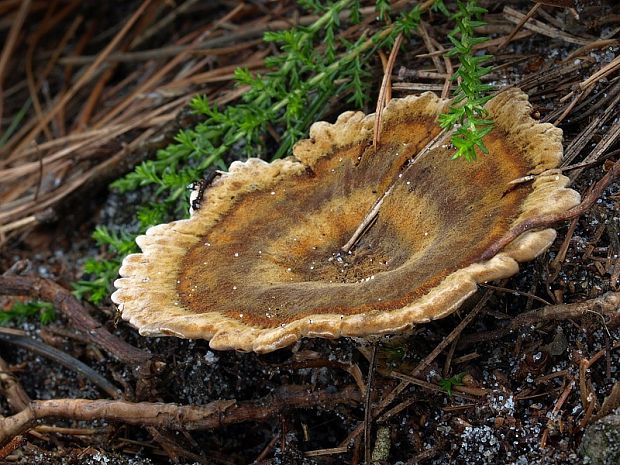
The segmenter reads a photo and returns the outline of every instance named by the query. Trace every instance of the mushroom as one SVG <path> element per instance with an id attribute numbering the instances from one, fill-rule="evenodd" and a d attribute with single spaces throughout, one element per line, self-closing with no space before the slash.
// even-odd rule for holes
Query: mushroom
<path id="1" fill-rule="evenodd" d="M 538 123 L 530 117 L 532 109 L 524 93 L 514 87 L 495 96 L 485 107 L 496 124 L 485 140 L 489 155 L 480 155 L 476 161 L 451 160 L 455 148 L 436 140 L 442 133 L 436 119 L 450 104 L 431 93 L 391 100 L 383 114 L 382 142 L 375 151 L 372 144 L 374 115 L 346 111 L 332 124 L 317 122 L 310 129 L 310 139 L 300 141 L 293 149 L 294 156 L 268 163 L 256 158 L 234 162 L 201 193 L 201 205 L 188 219 L 155 226 L 136 239 L 143 252 L 125 257 L 112 299 L 124 316 L 143 335 L 209 339 L 212 349 L 269 352 L 289 345 L 303 337 L 367 336 L 403 332 L 417 324 L 446 316 L 457 309 L 477 288 L 477 283 L 508 277 L 518 272 L 518 262 L 531 260 L 550 246 L 557 234 L 552 228 L 525 232 L 489 259 L 483 258 L 484 252 L 516 226 L 538 215 L 566 211 L 579 203 L 579 193 L 567 188 L 568 178 L 552 170 L 562 161 L 562 131 L 550 124 Z M 534 176 L 534 182 L 511 184 L 512 180 Z"/>

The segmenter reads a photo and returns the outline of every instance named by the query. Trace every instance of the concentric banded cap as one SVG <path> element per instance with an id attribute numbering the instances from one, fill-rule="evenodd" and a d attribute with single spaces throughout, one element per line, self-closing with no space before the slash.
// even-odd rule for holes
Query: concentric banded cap
<path id="1" fill-rule="evenodd" d="M 534 216 L 568 210 L 579 202 L 579 194 L 566 187 L 568 179 L 562 175 L 544 172 L 558 166 L 562 157 L 561 129 L 532 120 L 527 96 L 518 89 L 508 89 L 486 104 L 489 114 L 495 121 L 494 130 L 484 139 L 490 154 L 478 156 L 477 161 L 451 160 L 454 149 L 445 145 L 436 147 L 416 160 L 416 155 L 441 131 L 436 120 L 449 103 L 430 93 L 391 101 L 383 114 L 381 145 L 375 150 L 372 145 L 374 115 L 346 112 L 333 124 L 322 122 L 312 125 L 309 139 L 298 142 L 290 158 L 267 163 L 258 159 L 236 162 L 205 191 L 201 206 L 189 219 L 156 226 L 136 240 L 143 252 L 125 257 L 112 299 L 142 335 L 166 335 L 208 339 L 212 348 L 267 352 L 284 347 L 304 337 L 368 336 L 405 331 L 414 325 L 449 315 L 475 290 L 478 283 L 510 276 L 518 272 L 518 262 L 529 261 L 546 249 L 556 237 L 553 229 L 525 232 L 495 256 L 485 261 L 482 254 L 514 227 Z M 378 200 L 387 192 L 378 214 L 348 254 L 341 250 Z M 510 187 L 511 180 L 537 173 L 535 181 Z"/>

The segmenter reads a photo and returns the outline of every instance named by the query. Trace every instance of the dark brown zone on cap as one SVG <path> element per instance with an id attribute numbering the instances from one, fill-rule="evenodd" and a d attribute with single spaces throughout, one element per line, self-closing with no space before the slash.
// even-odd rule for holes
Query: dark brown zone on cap
<path id="1" fill-rule="evenodd" d="M 376 310 L 390 310 L 404 307 L 436 286 L 449 274 L 476 262 L 489 245 L 504 235 L 521 210 L 520 206 L 532 187 L 524 185 L 504 195 L 507 183 L 528 173 L 530 168 L 514 146 L 496 129 L 485 140 L 491 153 L 472 163 L 453 159 L 447 149 L 435 149 L 405 171 L 401 168 L 439 132 L 431 117 L 385 127 L 379 152 L 371 153 L 370 141 L 336 150 L 316 163 L 314 170 L 278 184 L 275 188 L 240 196 L 235 205 L 185 256 L 177 287 L 181 306 L 194 313 L 217 312 L 253 327 L 272 328 L 310 315 L 329 314 L 353 315 Z M 362 237 L 351 255 L 339 257 L 338 253 L 376 201 L 396 181 L 395 189 L 386 199 L 374 224 Z"/>

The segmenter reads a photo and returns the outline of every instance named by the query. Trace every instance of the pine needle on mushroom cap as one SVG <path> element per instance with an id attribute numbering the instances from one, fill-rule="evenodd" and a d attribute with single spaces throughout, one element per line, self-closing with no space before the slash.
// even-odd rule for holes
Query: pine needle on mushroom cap
<path id="1" fill-rule="evenodd" d="M 562 159 L 561 129 L 532 120 L 526 94 L 511 88 L 488 102 L 486 109 L 496 123 L 484 140 L 490 154 L 477 156 L 477 161 L 451 160 L 454 149 L 445 145 L 435 147 L 416 160 L 416 155 L 441 131 L 437 119 L 449 103 L 431 94 L 391 100 L 383 115 L 382 141 L 376 152 L 372 147 L 373 115 L 349 112 L 342 114 L 335 124 L 320 122 L 311 127 L 310 138 L 295 145 L 293 157 L 268 163 L 255 159 L 234 163 L 204 191 L 201 207 L 189 219 L 156 226 L 136 240 L 143 252 L 125 257 L 113 298 L 126 318 L 145 336 L 169 335 L 208 339 L 212 348 L 267 352 L 284 347 L 304 337 L 366 336 L 404 331 L 417 324 L 448 315 L 476 290 L 476 283 L 507 277 L 518 272 L 518 262 L 530 260 L 546 249 L 556 237 L 553 229 L 526 232 L 489 260 L 480 260 L 484 252 L 510 229 L 533 216 L 570 209 L 580 201 L 578 193 L 565 187 L 569 179 L 557 174 L 538 176 L 534 182 L 509 189 L 509 181 L 557 167 Z M 387 192 L 377 217 L 347 254 L 341 249 L 377 202 Z"/>

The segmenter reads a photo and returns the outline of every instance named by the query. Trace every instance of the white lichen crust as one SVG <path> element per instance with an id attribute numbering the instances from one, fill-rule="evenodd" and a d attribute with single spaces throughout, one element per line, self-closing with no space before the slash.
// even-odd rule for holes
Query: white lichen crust
<path id="1" fill-rule="evenodd" d="M 179 337 L 208 339 L 213 349 L 234 349 L 244 351 L 269 352 L 289 345 L 303 337 L 336 338 L 342 336 L 360 337 L 402 332 L 417 324 L 444 317 L 457 309 L 477 288 L 477 284 L 511 276 L 518 272 L 518 263 L 531 260 L 548 248 L 557 236 L 553 229 L 526 232 L 489 260 L 474 263 L 448 274 L 431 290 L 397 308 L 386 311 L 377 308 L 357 314 L 329 313 L 307 314 L 300 310 L 298 319 L 269 326 L 248 324 L 243 315 L 238 318 L 205 308 L 200 312 L 188 311 L 179 298 L 178 281 L 187 251 L 198 244 L 208 248 L 208 232 L 217 229 L 222 219 L 253 193 L 275 191 L 284 182 L 301 176 L 338 147 L 350 146 L 372 137 L 374 115 L 348 112 L 341 115 L 335 124 L 320 122 L 312 126 L 309 139 L 300 142 L 295 148 L 293 157 L 269 163 L 256 159 L 232 163 L 229 171 L 215 180 L 205 193 L 201 207 L 191 218 L 153 227 L 136 240 L 143 252 L 127 256 L 123 262 L 112 299 L 122 312 L 122 316 L 146 336 L 174 335 Z M 562 131 L 550 124 L 538 123 L 530 117 L 531 108 L 524 93 L 517 89 L 507 89 L 487 104 L 487 110 L 495 122 L 496 133 L 503 133 L 507 144 L 528 159 L 529 173 L 538 175 L 510 226 L 513 227 L 535 216 L 566 211 L 579 203 L 579 193 L 567 188 L 568 178 L 559 174 L 544 172 L 558 167 L 562 158 Z M 404 114 L 436 119 L 445 109 L 448 103 L 427 92 L 421 96 L 392 100 L 384 113 L 386 120 L 397 119 Z M 227 273 L 224 264 L 206 264 L 219 268 L 219 273 Z"/>

